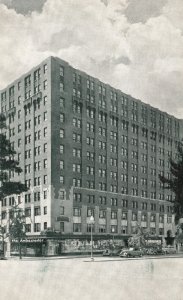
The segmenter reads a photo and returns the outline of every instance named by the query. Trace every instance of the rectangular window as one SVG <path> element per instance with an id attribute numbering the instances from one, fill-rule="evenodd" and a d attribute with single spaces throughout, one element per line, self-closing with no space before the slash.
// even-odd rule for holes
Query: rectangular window
<path id="1" fill-rule="evenodd" d="M 64 123 L 65 119 L 65 117 L 64 113 L 60 113 L 60 122 L 63 123 Z"/>
<path id="2" fill-rule="evenodd" d="M 141 219 L 141 221 L 146 222 L 147 220 L 147 215 L 146 214 L 142 214 Z"/>
<path id="3" fill-rule="evenodd" d="M 45 91 L 46 90 L 48 85 L 48 83 L 46 79 L 43 83 L 43 87 Z"/>
<path id="4" fill-rule="evenodd" d="M 25 211 L 25 215 L 26 217 L 30 217 L 31 215 L 31 208 L 26 208 Z"/>
<path id="5" fill-rule="evenodd" d="M 43 179 L 44 177 L 44 184 L 47 184 L 48 183 L 47 176 L 48 175 L 44 175 Z"/>
<path id="6" fill-rule="evenodd" d="M 73 223 L 73 232 L 81 232 L 81 223 Z"/>
<path id="7" fill-rule="evenodd" d="M 81 187 L 81 179 L 79 179 L 73 178 L 73 186 L 80 187 Z"/>
<path id="8" fill-rule="evenodd" d="M 62 82 L 60 82 L 60 92 L 63 92 L 64 90 L 64 83 Z"/>
<path id="9" fill-rule="evenodd" d="M 77 216 L 77 217 L 81 216 L 81 208 L 73 208 L 73 216 Z"/>
<path id="10" fill-rule="evenodd" d="M 44 121 L 48 120 L 47 119 L 47 111 L 45 111 L 44 114 Z"/>
<path id="11" fill-rule="evenodd" d="M 117 219 L 117 211 L 111 211 L 111 219 Z"/>
<path id="12" fill-rule="evenodd" d="M 151 215 L 150 217 L 150 221 L 153 222 L 157 221 L 156 220 L 156 216 L 155 215 Z"/>
<path id="13" fill-rule="evenodd" d="M 47 159 L 44 159 L 44 168 L 47 168 Z"/>
<path id="14" fill-rule="evenodd" d="M 25 197 L 25 203 L 30 203 L 31 201 L 31 194 L 26 194 Z"/>
<path id="15" fill-rule="evenodd" d="M 44 215 L 48 214 L 47 213 L 47 206 L 45 206 L 44 209 Z"/>
<path id="16" fill-rule="evenodd" d="M 35 207 L 34 210 L 34 215 L 37 216 L 41 214 L 40 209 L 40 207 Z"/>
<path id="17" fill-rule="evenodd" d="M 106 233 L 106 225 L 99 224 L 99 233 Z"/>
<path id="18" fill-rule="evenodd" d="M 60 107 L 63 108 L 65 107 L 65 99 L 61 97 L 60 98 Z"/>
<path id="19" fill-rule="evenodd" d="M 63 77 L 64 77 L 64 67 L 62 66 L 60 66 L 60 76 Z"/>
<path id="20" fill-rule="evenodd" d="M 44 137 L 48 136 L 47 135 L 47 127 L 45 127 L 44 130 Z"/>
<path id="21" fill-rule="evenodd" d="M 60 138 L 64 138 L 64 129 L 60 129 Z"/>
<path id="22" fill-rule="evenodd" d="M 34 226 L 34 232 L 40 232 L 41 228 L 41 224 L 39 223 L 35 223 Z"/>
<path id="23" fill-rule="evenodd" d="M 44 153 L 47 152 L 47 143 L 45 143 L 44 146 Z"/>
<path id="24" fill-rule="evenodd" d="M 99 213 L 99 218 L 106 218 L 106 210 L 100 210 Z"/>
<path id="25" fill-rule="evenodd" d="M 128 206 L 128 200 L 123 199 L 122 202 L 122 207 L 123 207 L 127 208 Z"/>
<path id="26" fill-rule="evenodd" d="M 138 207 L 138 202 L 136 201 L 132 201 L 132 208 L 133 208 L 137 209 Z"/>
<path id="27" fill-rule="evenodd" d="M 40 192 L 35 192 L 34 195 L 34 201 L 40 201 Z"/>
<path id="28" fill-rule="evenodd" d="M 44 191 L 43 196 L 44 194 L 43 198 L 44 196 L 44 200 L 47 199 L 47 191 Z"/>
<path id="29" fill-rule="evenodd" d="M 108 204 L 107 203 L 107 200 L 105 196 L 100 196 L 99 199 L 99 204 L 104 205 Z"/>
<path id="30" fill-rule="evenodd" d="M 81 194 L 79 193 L 74 193 L 73 197 L 74 201 L 81 202 L 82 200 Z"/>
<path id="31" fill-rule="evenodd" d="M 117 206 L 118 204 L 117 198 L 111 198 L 111 206 Z"/>
<path id="32" fill-rule="evenodd" d="M 87 216 L 89 217 L 93 216 L 94 218 L 94 209 L 90 208 L 88 208 L 87 211 Z"/>
<path id="33" fill-rule="evenodd" d="M 44 74 L 47 73 L 48 68 L 47 64 L 44 64 L 43 68 Z"/>
<path id="34" fill-rule="evenodd" d="M 137 221 L 137 213 L 132 213 L 132 221 Z"/>
<path id="35" fill-rule="evenodd" d="M 31 224 L 26 224 L 25 227 L 25 231 L 27 232 L 31 232 Z"/>
<path id="36" fill-rule="evenodd" d="M 123 234 L 127 234 L 127 226 L 122 226 L 121 229 L 121 233 Z"/>

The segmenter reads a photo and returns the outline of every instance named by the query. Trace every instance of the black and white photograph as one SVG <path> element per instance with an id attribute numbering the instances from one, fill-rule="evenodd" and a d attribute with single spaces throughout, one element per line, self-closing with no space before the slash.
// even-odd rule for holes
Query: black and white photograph
<path id="1" fill-rule="evenodd" d="M 13 300 L 165 300 L 183 300 L 183 0 L 0 0 L 0 229 L 0 299 Z"/>

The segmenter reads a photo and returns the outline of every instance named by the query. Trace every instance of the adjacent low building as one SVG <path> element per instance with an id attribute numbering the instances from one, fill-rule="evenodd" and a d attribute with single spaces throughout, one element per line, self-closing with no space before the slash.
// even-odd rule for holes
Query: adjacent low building
<path id="1" fill-rule="evenodd" d="M 36 243 L 36 236 L 41 245 L 41 249 L 47 247 L 47 252 L 56 254 L 66 248 L 62 243 L 71 244 L 77 249 L 82 242 L 89 239 L 91 229 L 90 216 L 94 217 L 93 231 L 96 245 L 109 240 L 124 241 L 131 235 L 136 233 L 138 226 L 148 230 L 152 236 L 166 237 L 168 231 L 173 237 L 175 233 L 174 218 L 171 201 L 174 197 L 170 191 L 164 189 L 159 180 L 159 173 L 170 177 L 169 158 L 176 156 L 176 148 L 182 137 L 182 121 L 172 116 L 138 100 L 70 66 L 67 62 L 55 57 L 50 57 L 19 78 L 1 91 L 1 100 L 0 111 L 6 114 L 8 126 L 6 134 L 17 153 L 16 157 L 19 161 L 23 171 L 18 178 L 12 172 L 11 179 L 20 180 L 29 187 L 29 191 L 17 197 L 8 197 L 2 201 L 2 223 L 6 224 L 8 220 L 7 212 L 17 200 L 24 209 L 26 217 L 27 242 Z"/>

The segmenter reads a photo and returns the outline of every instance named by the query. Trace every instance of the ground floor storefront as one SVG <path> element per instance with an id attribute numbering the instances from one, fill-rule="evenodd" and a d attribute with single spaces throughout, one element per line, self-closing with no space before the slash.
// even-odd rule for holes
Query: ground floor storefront
<path id="1" fill-rule="evenodd" d="M 92 248 L 94 254 L 100 254 L 107 248 L 111 249 L 128 247 L 128 241 L 130 236 L 120 236 L 102 235 L 104 236 L 94 235 L 91 243 L 91 235 L 84 235 L 80 236 L 72 235 L 66 236 L 40 236 L 36 237 L 30 236 L 23 239 L 19 242 L 15 239 L 10 241 L 10 251 L 11 255 L 20 255 L 20 247 L 21 249 L 21 255 L 24 256 L 58 256 L 56 255 L 89 254 Z M 160 246 L 167 246 L 167 240 L 159 237 L 150 237 L 147 241 L 147 247 Z M 173 239 L 172 242 L 173 245 Z M 5 246 L 6 249 L 6 243 Z"/>
<path id="2" fill-rule="evenodd" d="M 21 240 L 20 243 L 16 240 L 11 240 L 11 255 L 19 255 L 19 247 L 21 247 L 21 252 L 22 256 L 51 256 L 60 255 L 83 254 L 88 254 L 91 250 L 91 236 L 88 235 L 84 236 L 78 236 L 42 237 L 37 238 L 33 237 L 26 238 Z M 103 236 L 93 236 L 92 247 L 94 253 L 102 253 L 106 248 L 110 248 L 119 247 L 119 248 L 127 246 L 128 236 L 124 237 L 123 236 L 119 237 Z"/>

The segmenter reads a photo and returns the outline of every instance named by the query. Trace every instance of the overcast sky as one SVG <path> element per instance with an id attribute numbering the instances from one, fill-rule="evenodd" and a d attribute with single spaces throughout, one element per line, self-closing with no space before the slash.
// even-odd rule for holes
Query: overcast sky
<path id="1" fill-rule="evenodd" d="M 183 0 L 0 0 L 0 90 L 11 82 L 50 55 L 57 56 L 67 61 L 73 66 L 88 73 L 134 97 L 183 119 Z"/>

